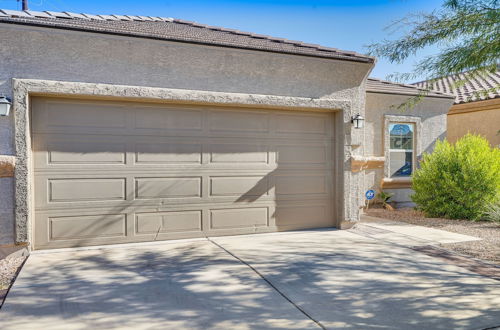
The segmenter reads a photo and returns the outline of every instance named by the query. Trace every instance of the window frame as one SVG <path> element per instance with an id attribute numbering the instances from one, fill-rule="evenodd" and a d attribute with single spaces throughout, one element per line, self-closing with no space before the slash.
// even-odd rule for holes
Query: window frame
<path id="1" fill-rule="evenodd" d="M 413 156 L 412 163 L 413 161 L 412 173 L 414 173 L 415 169 L 418 168 L 418 160 L 421 154 L 421 118 L 416 116 L 394 115 L 384 115 L 384 155 L 385 159 L 384 172 L 384 178 L 391 179 L 395 179 L 411 181 L 411 176 L 396 176 L 392 177 L 390 171 L 390 154 L 391 150 L 397 150 L 390 148 L 390 124 L 412 124 L 414 128 L 413 137 Z M 401 149 L 401 152 L 406 152 L 406 149 Z"/>

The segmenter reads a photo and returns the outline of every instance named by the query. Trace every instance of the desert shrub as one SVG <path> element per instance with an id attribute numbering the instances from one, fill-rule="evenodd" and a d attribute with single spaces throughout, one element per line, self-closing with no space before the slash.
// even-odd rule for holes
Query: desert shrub
<path id="1" fill-rule="evenodd" d="M 500 200 L 496 202 L 487 204 L 487 205 L 484 212 L 483 219 L 483 220 L 495 222 L 499 224 L 500 224 Z"/>
<path id="2" fill-rule="evenodd" d="M 389 199 L 395 194 L 391 193 L 388 193 L 382 190 L 377 194 L 377 197 L 381 203 L 383 207 L 390 210 L 393 209 L 391 205 L 389 205 Z"/>
<path id="3" fill-rule="evenodd" d="M 500 149 L 490 147 L 487 140 L 477 135 L 468 134 L 460 139 L 453 145 L 446 141 L 438 141 L 433 152 L 429 154 L 424 154 L 420 169 L 416 170 L 413 176 L 413 188 L 415 192 L 412 199 L 425 214 L 430 217 L 444 217 L 454 219 L 463 219 L 478 220 L 483 215 L 486 208 L 490 203 L 496 203 L 500 198 Z"/>

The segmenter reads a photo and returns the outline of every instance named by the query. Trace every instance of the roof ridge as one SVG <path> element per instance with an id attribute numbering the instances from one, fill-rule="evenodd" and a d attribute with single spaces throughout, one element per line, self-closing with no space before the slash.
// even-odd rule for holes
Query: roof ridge
<path id="1" fill-rule="evenodd" d="M 65 11 L 60 12 L 54 11 L 15 10 L 5 9 L 0 9 L 0 16 L 23 17 L 46 18 L 54 18 L 77 19 L 99 20 L 112 21 L 167 21 L 172 22 L 174 19 L 170 17 L 148 16 L 123 15 L 111 14 L 107 15 L 101 14 L 76 13 Z"/>
<path id="2" fill-rule="evenodd" d="M 430 90 L 423 88 L 414 85 L 396 82 L 393 82 L 377 78 L 369 77 L 366 80 L 374 83 L 367 86 L 367 91 L 372 92 L 389 92 L 388 90 L 383 87 L 385 85 L 394 87 L 391 93 L 395 94 L 408 95 L 416 95 L 415 93 L 418 91 L 425 91 L 429 92 L 424 96 L 443 97 L 451 98 L 455 95 L 440 91 Z M 406 91 L 409 89 L 412 92 Z"/>
<path id="3" fill-rule="evenodd" d="M 403 83 L 390 81 L 377 78 L 369 77 L 368 80 L 376 81 L 392 85 L 397 85 L 403 87 L 421 90 L 427 90 L 427 88 L 423 88 L 412 84 Z M 439 91 L 432 91 L 440 94 L 447 95 L 451 95 L 450 94 Z"/>
<path id="4" fill-rule="evenodd" d="M 78 13 L 49 11 L 15 10 L 0 9 L 0 17 L 38 18 L 53 19 L 79 19 L 101 21 L 143 21 L 147 22 L 158 21 L 169 22 L 188 25 L 193 27 L 207 29 L 220 32 L 244 36 L 257 39 L 263 39 L 274 42 L 289 44 L 295 46 L 312 49 L 321 52 L 327 52 L 336 53 L 344 57 L 361 58 L 367 59 L 374 61 L 374 57 L 351 51 L 340 50 L 336 48 L 323 46 L 315 44 L 275 37 L 267 35 L 259 34 L 221 27 L 213 26 L 192 21 L 168 17 L 120 15 L 113 14 L 111 15 Z"/>
<path id="5" fill-rule="evenodd" d="M 411 84 L 409 84 L 397 82 L 381 79 L 380 78 L 368 77 L 369 80 L 379 81 L 380 82 L 387 83 L 395 85 L 398 85 L 411 88 L 417 88 L 418 90 L 418 87 Z"/>

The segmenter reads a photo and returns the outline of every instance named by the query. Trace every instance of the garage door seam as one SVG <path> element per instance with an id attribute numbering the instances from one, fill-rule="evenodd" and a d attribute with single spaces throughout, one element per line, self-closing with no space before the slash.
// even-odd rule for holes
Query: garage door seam
<path id="1" fill-rule="evenodd" d="M 269 285 L 273 289 L 278 293 L 304 315 L 309 319 L 318 325 L 322 329 L 326 330 L 326 327 L 323 326 L 320 321 L 316 320 L 312 316 L 299 306 L 295 303 L 286 294 L 281 291 L 269 280 L 255 268 L 247 262 L 242 259 L 219 244 L 208 237 L 206 237 L 207 240 L 224 251 L 231 256 L 236 259 L 240 262 L 248 267 Z"/>

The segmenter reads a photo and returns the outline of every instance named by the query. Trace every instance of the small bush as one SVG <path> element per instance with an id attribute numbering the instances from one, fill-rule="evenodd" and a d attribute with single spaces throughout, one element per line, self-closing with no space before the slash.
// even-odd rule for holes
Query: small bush
<path id="1" fill-rule="evenodd" d="M 438 141 L 433 152 L 429 154 L 424 154 L 420 169 L 416 170 L 413 176 L 413 188 L 416 193 L 411 198 L 428 217 L 444 217 L 454 219 L 463 219 L 478 220 L 483 215 L 488 204 L 495 203 L 500 200 L 500 149 L 490 147 L 488 141 L 480 136 L 468 134 L 459 140 L 453 145 L 445 141 Z"/>
<path id="2" fill-rule="evenodd" d="M 384 208 L 391 211 L 395 209 L 389 204 L 389 199 L 395 194 L 391 193 L 388 193 L 382 190 L 377 194 L 377 198 L 379 199 L 381 203 Z"/>
<path id="3" fill-rule="evenodd" d="M 488 204 L 485 209 L 483 219 L 487 221 L 491 221 L 500 224 L 500 201 L 497 202 Z"/>
<path id="4" fill-rule="evenodd" d="M 388 193 L 382 190 L 377 195 L 377 197 L 381 202 L 384 205 L 388 203 L 390 198 L 395 194 L 391 193 Z"/>

